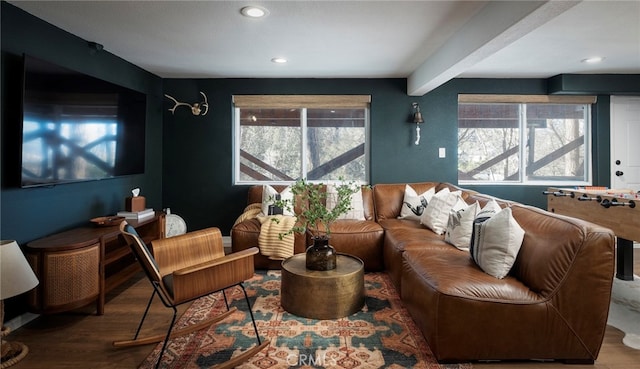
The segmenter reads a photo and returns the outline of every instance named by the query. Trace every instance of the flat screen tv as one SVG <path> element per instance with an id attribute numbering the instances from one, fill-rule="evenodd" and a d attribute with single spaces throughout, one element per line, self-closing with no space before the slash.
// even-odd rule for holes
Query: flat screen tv
<path id="1" fill-rule="evenodd" d="M 21 187 L 48 186 L 73 182 L 97 180 L 144 173 L 145 151 L 146 94 L 39 59 L 24 55 L 24 73 L 21 146 Z"/>

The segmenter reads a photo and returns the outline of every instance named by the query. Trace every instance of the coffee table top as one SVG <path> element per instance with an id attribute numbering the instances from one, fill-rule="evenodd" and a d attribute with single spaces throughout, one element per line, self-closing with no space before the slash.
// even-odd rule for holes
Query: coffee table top
<path id="1" fill-rule="evenodd" d="M 358 272 L 363 269 L 364 265 L 363 261 L 357 257 L 351 255 L 338 253 L 336 256 L 336 268 L 331 270 L 323 271 L 310 270 L 306 268 L 306 253 L 300 253 L 286 259 L 282 263 L 282 268 L 291 273 L 302 276 L 313 276 L 313 278 L 333 278 L 337 275 L 346 275 Z"/>

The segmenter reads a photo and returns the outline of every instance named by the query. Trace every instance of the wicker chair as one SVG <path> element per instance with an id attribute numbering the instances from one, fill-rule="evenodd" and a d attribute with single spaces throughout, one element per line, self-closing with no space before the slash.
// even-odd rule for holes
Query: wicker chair
<path id="1" fill-rule="evenodd" d="M 158 368 L 165 350 L 170 339 L 190 333 L 211 325 L 232 314 L 237 308 L 230 309 L 224 290 L 230 287 L 238 286 L 242 288 L 256 334 L 258 344 L 242 354 L 216 366 L 216 368 L 229 368 L 238 365 L 268 346 L 269 340 L 261 341 L 246 291 L 242 283 L 254 275 L 253 255 L 259 253 L 257 248 L 248 249 L 225 256 L 219 228 L 209 228 L 174 237 L 156 240 L 152 242 L 153 255 L 134 228 L 125 221 L 120 224 L 120 231 L 129 244 L 154 288 L 153 292 L 133 339 L 113 342 L 114 346 L 119 347 L 135 346 L 164 341 L 156 367 Z M 223 292 L 227 311 L 213 318 L 179 329 L 173 330 L 177 314 L 177 306 L 216 292 Z M 138 337 L 152 302 L 157 294 L 165 306 L 173 310 L 173 316 L 166 334 L 143 338 Z"/>

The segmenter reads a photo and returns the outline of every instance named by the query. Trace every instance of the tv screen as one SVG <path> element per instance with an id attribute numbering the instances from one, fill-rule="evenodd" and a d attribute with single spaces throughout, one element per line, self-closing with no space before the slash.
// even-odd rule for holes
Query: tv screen
<path id="1" fill-rule="evenodd" d="M 21 152 L 21 187 L 42 186 L 73 182 L 95 180 L 144 173 L 145 152 L 146 97 L 143 93 L 121 86 L 29 56 L 24 55 L 24 68 L 23 114 Z"/>

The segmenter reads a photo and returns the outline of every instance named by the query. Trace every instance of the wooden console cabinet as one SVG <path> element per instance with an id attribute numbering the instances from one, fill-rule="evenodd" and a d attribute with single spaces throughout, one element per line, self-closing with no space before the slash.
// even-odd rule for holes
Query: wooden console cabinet
<path id="1" fill-rule="evenodd" d="M 128 245 L 120 234 L 118 226 L 101 227 L 91 225 L 84 227 L 76 228 L 29 242 L 25 247 L 26 256 L 41 283 L 30 292 L 28 298 L 30 310 L 39 313 L 55 313 L 75 309 L 96 301 L 98 315 L 103 315 L 106 293 L 129 279 L 136 273 L 141 270 Z M 165 213 L 157 213 L 154 217 L 138 221 L 128 219 L 147 244 L 156 239 L 165 237 Z"/>

